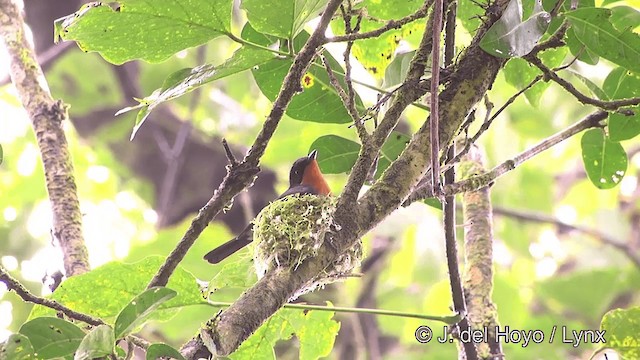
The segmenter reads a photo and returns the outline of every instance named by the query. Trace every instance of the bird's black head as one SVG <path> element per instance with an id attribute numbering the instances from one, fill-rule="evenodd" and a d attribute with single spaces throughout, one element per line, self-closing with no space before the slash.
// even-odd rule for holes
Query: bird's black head
<path id="1" fill-rule="evenodd" d="M 298 159 L 294 162 L 290 171 L 290 188 L 301 184 L 303 179 L 304 173 L 306 168 L 310 163 L 316 159 L 317 151 L 313 150 L 309 155 Z"/>

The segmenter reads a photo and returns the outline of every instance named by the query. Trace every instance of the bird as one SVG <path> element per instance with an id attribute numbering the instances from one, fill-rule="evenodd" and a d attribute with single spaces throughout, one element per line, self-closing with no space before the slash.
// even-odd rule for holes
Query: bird
<path id="1" fill-rule="evenodd" d="M 297 159 L 292 165 L 289 176 L 289 188 L 276 199 L 276 200 L 297 194 L 303 195 L 307 194 L 327 196 L 331 195 L 331 191 L 329 186 L 321 173 L 317 160 L 317 150 L 312 150 L 307 156 Z M 249 223 L 239 235 L 205 254 L 203 259 L 212 264 L 216 264 L 220 262 L 246 246 L 253 241 L 253 223 Z"/>

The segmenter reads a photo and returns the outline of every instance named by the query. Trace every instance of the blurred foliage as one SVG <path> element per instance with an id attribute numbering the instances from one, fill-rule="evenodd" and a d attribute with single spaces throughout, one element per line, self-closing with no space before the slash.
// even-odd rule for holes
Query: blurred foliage
<path id="1" fill-rule="evenodd" d="M 640 270 L 619 250 L 590 235 L 600 234 L 638 250 L 639 188 L 638 113 L 631 117 L 613 113 L 605 129 L 568 139 L 497 180 L 491 188 L 493 207 L 551 216 L 594 231 L 589 235 L 558 223 L 525 221 L 496 212 L 494 219 L 495 281 L 493 295 L 501 324 L 517 330 L 542 330 L 548 339 L 552 330 L 620 329 L 612 346 L 629 359 L 636 358 L 637 348 L 625 347 L 625 337 L 637 340 Z M 298 7 L 265 6 L 265 2 L 245 1 L 239 15 L 220 7 L 222 16 L 204 20 L 208 25 L 183 34 L 188 41 L 163 42 L 164 32 L 149 30 L 142 21 L 118 23 L 136 1 L 128 0 L 119 12 L 105 5 L 87 7 L 59 29 L 62 38 L 80 40 L 82 50 L 99 50 L 101 56 L 115 63 L 141 58 L 164 63 L 140 63 L 134 81 L 146 97 L 158 89 L 174 91 L 157 100 L 181 119 L 190 119 L 196 132 L 206 138 L 222 137 L 245 148 L 253 142 L 292 61 L 286 54 L 299 49 L 321 2 L 292 0 Z M 138 294 L 187 229 L 190 219 L 170 228 L 155 228 L 154 190 L 123 164 L 122 154 L 115 154 L 110 146 L 130 136 L 137 119 L 128 113 L 107 124 L 98 136 L 84 137 L 69 124 L 65 124 L 76 171 L 86 239 L 94 272 L 65 281 L 52 297 L 78 309 L 103 316 L 112 323 L 121 309 Z M 383 247 L 385 263 L 364 274 L 307 296 L 306 300 L 352 307 L 361 301 L 376 308 L 441 315 L 452 312 L 439 211 L 420 203 L 396 211 L 363 239 L 366 257 Z M 60 251 L 52 246 L 51 219 L 37 145 L 12 86 L 0 87 L 0 159 L 0 262 L 35 294 L 50 294 L 41 279 L 61 268 Z M 551 69 L 579 58 L 562 76 L 581 91 L 604 100 L 638 96 L 638 1 L 580 1 L 578 10 L 570 11 L 568 1 L 561 7 L 561 16 L 572 24 L 566 38 L 567 46 L 542 52 L 542 62 Z M 278 190 L 286 189 L 289 165 L 312 148 L 320 148 L 319 160 L 335 194 L 339 194 L 359 148 L 357 136 L 340 101 L 317 62 L 307 78 L 316 81 L 296 96 L 300 99 L 283 118 L 260 164 L 278 173 Z M 247 249 L 214 267 L 201 260 L 203 254 L 233 236 L 224 226 L 213 222 L 187 254 L 176 277 L 188 280 L 190 286 L 168 286 L 179 294 L 164 307 L 188 295 L 178 316 L 156 312 L 153 321 L 140 330 L 140 335 L 153 342 L 179 347 L 219 310 L 201 300 L 194 280 L 211 281 L 206 298 L 218 302 L 234 301 L 255 279 Z M 556 84 L 542 79 L 509 106 L 481 138 L 489 169 L 576 122 L 594 109 L 579 103 Z M 364 334 L 353 315 L 332 318 L 332 312 L 281 310 L 234 354 L 233 358 L 319 358 L 337 358 L 346 344 L 364 352 L 368 345 L 353 339 Z M 128 106 L 113 66 L 98 56 L 74 49 L 62 55 L 46 73 L 53 95 L 71 105 L 71 118 L 91 117 L 101 110 Z M 422 19 L 379 37 L 355 43 L 354 78 L 372 86 L 356 86 L 360 111 L 377 103 L 374 87 L 398 85 L 410 54 L 395 58 L 397 47 L 406 55 L 415 49 L 424 30 Z M 442 335 L 442 324 L 414 319 L 378 316 L 375 323 L 388 352 L 384 358 L 456 358 L 456 344 L 417 344 L 413 333 L 419 325 L 431 325 L 436 336 Z M 5 350 L 22 341 L 26 354 L 39 346 L 21 331 L 33 307 L 0 286 L 0 340 L 10 337 Z M 511 359 L 554 359 L 587 358 L 602 345 L 585 343 L 576 348 L 558 339 L 537 344 L 505 343 L 504 352 Z M 498 76 L 487 97 L 496 109 L 541 73 L 522 59 L 512 57 Z M 384 168 L 399 154 L 410 134 L 422 125 L 428 112 L 413 105 L 404 112 L 399 130 L 389 138 L 379 165 Z M 417 2 L 365 0 L 356 7 L 370 9 L 362 30 L 374 29 L 389 19 L 405 16 L 421 5 Z M 484 10 L 476 1 L 459 1 L 457 34 L 459 46 L 468 44 L 480 24 Z M 142 8 L 148 20 L 178 11 L 183 16 L 200 16 L 204 0 L 192 0 L 188 10 Z M 96 24 L 118 32 L 118 37 L 93 39 L 85 30 Z M 342 47 L 327 54 L 334 71 L 343 82 Z M 531 17 L 534 0 L 521 2 L 519 25 Z M 478 130 L 487 109 L 479 104 L 470 134 Z M 560 24 L 552 22 L 546 34 L 538 28 L 536 36 L 545 40 Z M 194 47 L 208 40 L 202 65 Z M 333 32 L 345 31 L 340 16 L 331 23 Z M 600 180 L 620 173 L 620 178 L 597 188 Z M 203 93 L 194 107 L 191 103 L 196 89 Z M 257 30 L 248 37 L 246 17 Z M 32 315 L 52 315 L 51 311 L 34 310 Z M 157 345 L 158 353 L 171 353 L 171 349 Z M 221 69 L 228 72 L 197 73 L 201 70 Z M 556 3 L 543 2 L 546 12 Z M 614 148 L 613 164 L 606 158 Z M 107 337 L 115 336 L 102 326 Z"/>

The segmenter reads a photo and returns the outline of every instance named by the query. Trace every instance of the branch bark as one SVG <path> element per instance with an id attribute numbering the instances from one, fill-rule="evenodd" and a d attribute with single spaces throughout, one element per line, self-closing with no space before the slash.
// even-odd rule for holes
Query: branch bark
<path id="1" fill-rule="evenodd" d="M 492 251 L 493 247 L 492 210 L 489 187 L 485 187 L 479 190 L 463 193 L 462 200 L 464 217 L 465 251 L 465 274 L 464 287 L 469 321 L 472 329 L 477 330 L 488 329 L 488 343 L 476 343 L 479 359 L 491 359 L 502 358 L 502 348 L 495 335 L 495 330 L 498 325 L 497 308 L 492 301 L 493 279 L 493 260 Z M 476 146 L 472 146 L 460 165 L 460 177 L 468 177 L 484 170 L 484 162 L 480 151 Z"/>
<path id="2" fill-rule="evenodd" d="M 82 221 L 74 175 L 74 170 L 63 127 L 64 122 L 69 120 L 66 105 L 52 98 L 41 68 L 36 59 L 33 46 L 26 37 L 26 28 L 17 1 L 0 0 L 0 32 L 10 58 L 10 72 L 12 81 L 30 118 L 41 154 L 45 173 L 46 184 L 53 215 L 53 235 L 60 245 L 63 253 L 65 272 L 68 277 L 89 271 L 88 255 L 82 232 Z"/>

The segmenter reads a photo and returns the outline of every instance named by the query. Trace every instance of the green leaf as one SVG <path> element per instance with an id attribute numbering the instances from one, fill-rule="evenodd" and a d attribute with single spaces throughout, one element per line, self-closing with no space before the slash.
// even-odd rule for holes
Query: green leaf
<path id="1" fill-rule="evenodd" d="M 592 95 L 596 97 L 601 100 L 609 100 L 609 98 L 605 92 L 596 84 L 588 78 L 577 72 L 570 69 L 566 69 L 570 73 L 580 81 L 588 88 Z"/>
<path id="2" fill-rule="evenodd" d="M 33 348 L 28 338 L 21 334 L 11 334 L 5 342 L 0 344 L 0 359 L 13 360 L 24 360 L 28 359 L 31 360 L 36 359 L 35 353 Z"/>
<path id="3" fill-rule="evenodd" d="M 113 354 L 115 342 L 114 331 L 109 325 L 99 325 L 86 335 L 82 340 L 74 357 L 74 360 L 89 360 Z"/>
<path id="4" fill-rule="evenodd" d="M 305 121 L 324 123 L 347 123 L 352 121 L 338 94 L 330 83 L 325 67 L 314 62 L 301 80 L 301 91 L 295 95 L 286 110 L 286 114 L 292 118 Z M 275 58 L 257 67 L 252 69 L 252 73 L 260 90 L 270 100 L 274 102 L 293 63 L 291 58 Z M 257 32 L 247 24 L 243 30 L 241 37 L 254 43 L 267 46 L 272 44 L 278 40 Z M 345 84 L 341 66 L 331 55 L 327 54 L 327 59 L 339 82 L 344 86 Z M 303 32 L 294 39 L 294 49 L 299 50 L 309 37 L 309 33 Z M 364 107 L 360 98 L 356 93 L 356 107 L 364 112 Z"/>
<path id="5" fill-rule="evenodd" d="M 640 36 L 630 31 L 621 31 L 613 27 L 610 21 L 611 10 L 600 8 L 584 8 L 565 13 L 571 24 L 578 39 L 587 46 L 587 48 L 602 57 L 628 69 L 633 71 L 640 72 L 640 62 L 637 61 L 640 56 Z"/>
<path id="6" fill-rule="evenodd" d="M 367 14 L 375 18 L 385 20 L 398 19 L 409 15 L 417 11 L 423 3 L 423 1 L 415 0 L 387 0 L 383 1 L 379 0 L 365 0 L 361 3 L 367 10 Z"/>
<path id="7" fill-rule="evenodd" d="M 540 0 L 536 1 L 534 5 L 533 13 L 526 21 L 522 22 L 522 5 L 521 0 L 511 0 L 500 19 L 489 29 L 480 42 L 480 45 L 483 50 L 492 55 L 498 57 L 506 58 L 523 56 L 529 53 L 545 33 L 551 21 L 551 16 L 543 8 Z"/>
<path id="8" fill-rule="evenodd" d="M 177 295 L 175 291 L 168 288 L 160 287 L 155 287 L 146 290 L 129 302 L 122 310 L 116 319 L 114 327 L 115 337 L 119 339 L 128 334 L 147 320 L 160 305 Z"/>
<path id="9" fill-rule="evenodd" d="M 317 359 L 329 356 L 334 346 L 334 342 L 340 328 L 340 324 L 332 319 L 335 313 L 328 311 L 310 311 L 303 315 L 302 319 L 295 317 L 291 322 L 295 330 L 295 333 L 300 343 L 300 359 Z"/>
<path id="10" fill-rule="evenodd" d="M 346 173 L 351 170 L 357 159 L 360 149 L 360 144 L 336 135 L 324 135 L 315 140 L 310 147 L 310 151 L 314 149 L 318 151 L 318 156 L 317 161 L 322 173 L 329 174 L 333 174 Z"/>
<path id="11" fill-rule="evenodd" d="M 594 185 L 600 189 L 609 189 L 614 187 L 621 181 L 625 174 L 627 169 L 627 156 L 623 148 L 619 143 L 607 139 L 601 129 L 590 129 L 584 133 L 581 141 L 583 162 L 589 179 Z"/>
<path id="12" fill-rule="evenodd" d="M 603 86 L 603 90 L 609 95 L 611 99 L 620 99 L 636 97 L 640 96 L 640 74 L 632 72 L 619 67 L 611 71 L 605 80 Z M 608 129 L 609 131 L 608 136 L 613 141 L 620 141 L 630 139 L 640 134 L 640 106 L 624 108 L 627 110 L 633 111 L 635 115 L 626 115 L 618 113 L 613 113 L 609 115 Z"/>
<path id="13" fill-rule="evenodd" d="M 0 164 L 2 164 L 3 160 L 3 149 L 1 143 L 0 145 Z"/>
<path id="14" fill-rule="evenodd" d="M 154 343 L 149 346 L 146 353 L 146 360 L 153 360 L 158 359 L 162 357 L 169 357 L 175 359 L 182 360 L 186 359 L 181 355 L 179 351 L 170 346 L 166 344 L 160 343 Z"/>
<path id="15" fill-rule="evenodd" d="M 635 307 L 628 309 L 617 309 L 607 312 L 604 316 L 601 323 L 600 328 L 605 331 L 606 347 L 614 350 L 620 355 L 622 359 L 636 359 L 640 358 L 640 307 Z"/>
<path id="16" fill-rule="evenodd" d="M 106 3 L 95 2 L 85 5 L 77 12 L 55 21 L 56 33 L 64 40 L 74 40 L 83 51 L 98 51 L 109 63 L 120 64 L 137 58 L 150 62 L 161 62 L 181 50 L 203 44 L 216 37 L 230 32 L 230 25 L 232 1 L 226 0 L 165 0 L 157 2 L 134 0 L 120 0 L 114 9 Z"/>
<path id="17" fill-rule="evenodd" d="M 300 359 L 317 359 L 328 355 L 333 346 L 334 341 L 340 325 L 332 319 L 333 312 L 322 312 L 322 314 L 318 311 L 310 311 L 305 314 L 302 310 L 281 309 L 264 323 L 261 327 L 242 344 L 236 352 L 229 356 L 232 359 L 276 359 L 273 348 L 279 340 L 289 340 L 294 334 L 300 340 Z"/>
<path id="18" fill-rule="evenodd" d="M 317 161 L 322 172 L 326 174 L 331 174 L 348 173 L 356 162 L 360 149 L 360 144 L 336 135 L 327 135 L 317 138 L 310 147 L 310 150 L 318 150 L 318 157 Z M 375 178 L 378 179 L 387 168 L 400 154 L 404 149 L 411 138 L 399 132 L 393 131 L 382 147 L 379 158 Z"/>
<path id="19" fill-rule="evenodd" d="M 417 20 L 403 26 L 400 29 L 388 31 L 377 37 L 366 39 L 356 41 L 352 48 L 352 54 L 371 74 L 378 78 L 383 77 L 386 69 L 390 64 L 401 41 L 416 33 L 423 33 L 425 25 L 424 20 Z M 365 32 L 375 30 L 386 24 L 382 21 L 365 17 L 360 21 L 360 31 Z M 344 22 L 341 17 L 331 22 L 332 31 L 336 34 L 345 34 Z M 355 23 L 354 19 L 351 23 Z"/>
<path id="20" fill-rule="evenodd" d="M 193 68 L 187 68 L 179 70 L 173 73 L 166 78 L 161 88 L 157 89 L 150 95 L 139 101 L 139 105 L 120 110 L 116 115 L 135 109 L 141 108 L 136 117 L 136 122 L 131 136 L 131 140 L 154 108 L 163 103 L 181 96 L 205 84 L 261 65 L 274 58 L 274 53 L 266 50 L 249 46 L 245 46 L 240 48 L 224 63 L 217 67 L 210 64 L 203 65 Z"/>
<path id="21" fill-rule="evenodd" d="M 245 0 L 241 2 L 241 6 L 247 13 L 247 18 L 252 27 L 259 32 L 276 36 L 287 39 L 293 38 L 300 33 L 308 21 L 320 15 L 321 11 L 327 3 L 327 0 L 288 0 L 274 1 L 252 0 Z"/>
<path id="22" fill-rule="evenodd" d="M 21 326 L 19 332 L 28 337 L 33 347 L 39 358 L 47 359 L 65 357 L 74 354 L 86 334 L 77 326 L 65 320 L 54 317 L 42 317 L 27 322 Z"/>
<path id="23" fill-rule="evenodd" d="M 618 6 L 611 9 L 611 22 L 615 28 L 622 32 L 629 31 L 633 31 L 640 26 L 640 11 L 628 6 Z"/>
<path id="24" fill-rule="evenodd" d="M 255 270 L 254 272 L 250 262 L 243 258 L 236 258 L 232 261 L 225 261 L 224 264 L 215 265 L 214 276 L 209 282 L 208 291 L 210 293 L 226 288 L 233 287 L 238 287 L 245 288 L 255 283 L 256 279 Z"/>
<path id="25" fill-rule="evenodd" d="M 573 28 L 569 28 L 566 35 L 565 40 L 573 56 L 577 56 L 578 60 L 586 63 L 592 65 L 598 64 L 599 60 L 599 56 L 594 53 L 587 48 L 577 37 L 574 32 Z"/>
<path id="26" fill-rule="evenodd" d="M 387 68 L 386 67 L 384 78 L 384 82 L 383 84 L 384 88 L 391 88 L 401 84 L 405 80 L 409 67 L 410 63 L 414 56 L 416 51 L 414 50 L 408 52 L 396 55 Z M 430 66 L 430 60 L 429 63 L 427 66 Z"/>
<path id="27" fill-rule="evenodd" d="M 64 281 L 52 295 L 51 298 L 77 311 L 89 314 L 103 319 L 114 319 L 118 314 L 132 299 L 145 290 L 150 280 L 164 262 L 164 258 L 159 256 L 152 256 L 132 264 L 125 264 L 118 262 L 112 262 L 99 267 L 87 273 L 71 277 Z M 178 295 L 173 299 L 159 306 L 161 310 L 154 313 L 152 318 L 160 320 L 167 320 L 174 316 L 180 308 L 189 305 L 204 303 L 199 288 L 194 276 L 179 266 L 169 280 L 167 287 L 176 291 Z M 55 315 L 54 311 L 45 307 L 35 306 L 30 314 L 30 318 Z"/>
<path id="28" fill-rule="evenodd" d="M 388 168 L 391 163 L 397 159 L 411 139 L 410 137 L 404 134 L 394 131 L 393 131 L 383 145 L 380 152 L 380 156 L 378 162 L 378 166 L 375 177 L 377 179 L 381 176 L 384 171 Z"/>
<path id="29" fill-rule="evenodd" d="M 469 34 L 474 34 L 481 25 L 481 17 L 485 12 L 478 2 L 470 0 L 461 0 L 458 2 L 457 17 L 458 19 Z"/>

